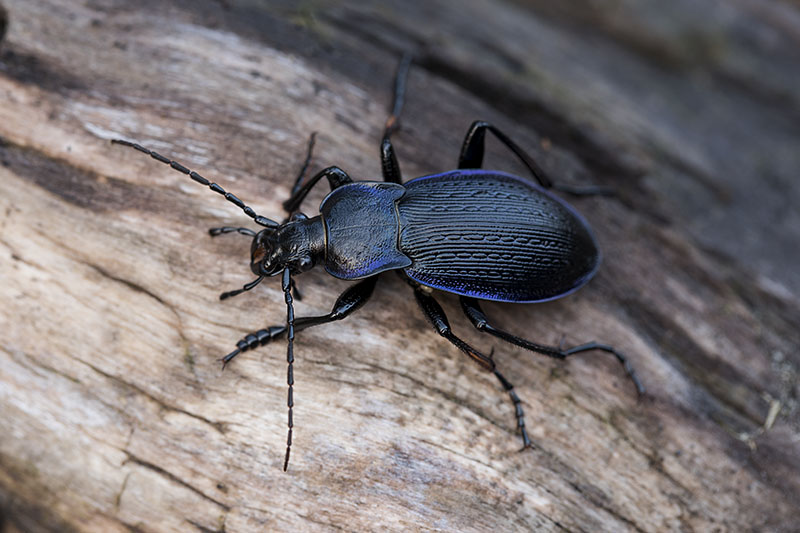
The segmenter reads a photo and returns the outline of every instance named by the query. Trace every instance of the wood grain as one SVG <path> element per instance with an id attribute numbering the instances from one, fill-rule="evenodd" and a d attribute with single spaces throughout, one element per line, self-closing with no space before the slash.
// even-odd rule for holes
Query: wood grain
<path id="1" fill-rule="evenodd" d="M 153 2 L 5 1 L 10 25 L 0 48 L 0 371 L 0 507 L 5 531 L 280 531 L 284 530 L 599 531 L 793 531 L 800 520 L 799 279 L 788 265 L 796 264 L 796 147 L 798 6 L 778 1 L 729 3 L 726 19 L 711 4 L 680 2 L 666 15 L 656 7 L 618 7 L 615 17 L 586 3 L 433 3 Z M 536 449 L 519 452 L 512 405 L 494 379 L 431 330 L 402 280 L 384 274 L 369 305 L 344 322 L 303 331 L 296 342 L 295 440 L 289 473 L 281 472 L 286 425 L 285 345 L 281 342 L 242 355 L 222 373 L 218 361 L 243 335 L 286 318 L 279 282 L 271 280 L 250 293 L 220 303 L 218 294 L 250 281 L 247 238 L 234 235 L 210 239 L 207 227 L 248 223 L 235 207 L 172 170 L 108 139 L 129 138 L 178 160 L 232 191 L 265 216 L 279 217 L 312 130 L 319 132 L 313 169 L 337 163 L 358 180 L 379 176 L 378 143 L 389 102 L 392 73 L 401 50 L 414 52 L 405 115 L 395 143 L 406 178 L 453 168 L 466 127 L 476 118 L 492 121 L 530 151 L 550 174 L 564 183 L 613 185 L 618 197 L 569 200 L 591 221 L 604 252 L 600 275 L 585 288 L 564 300 L 535 305 L 486 304 L 486 312 L 513 332 L 543 343 L 606 341 L 627 353 L 649 391 L 641 401 L 613 358 L 599 352 L 559 363 L 483 337 L 471 329 L 452 296 L 440 298 L 458 335 L 494 356 L 521 396 Z M 298 315 L 325 313 L 347 284 L 316 270 L 299 277 Z M 523 174 L 506 151 L 491 143 L 486 165 Z M 324 197 L 323 186 L 306 201 L 308 212 Z"/>

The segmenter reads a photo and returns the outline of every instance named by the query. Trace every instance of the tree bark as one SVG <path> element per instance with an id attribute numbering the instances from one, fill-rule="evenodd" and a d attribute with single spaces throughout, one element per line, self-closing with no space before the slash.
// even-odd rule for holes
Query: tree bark
<path id="1" fill-rule="evenodd" d="M 419 3 L 191 1 L 94 2 L 6 0 L 9 28 L 0 48 L 0 358 L 0 503 L 5 531 L 275 531 L 279 530 L 606 531 L 793 531 L 800 522 L 800 455 L 797 240 L 798 49 L 800 14 L 796 5 L 776 0 L 730 2 L 724 7 L 692 1 L 598 9 L 593 2 Z M 520 452 L 513 407 L 494 377 L 470 361 L 431 329 L 402 279 L 384 273 L 369 304 L 347 320 L 299 332 L 295 343 L 294 444 L 288 474 L 282 471 L 286 426 L 286 348 L 283 340 L 241 355 L 222 372 L 219 361 L 245 334 L 286 320 L 280 281 L 271 278 L 246 294 L 220 302 L 217 294 L 251 281 L 248 240 L 236 234 L 210 239 L 208 227 L 250 223 L 237 208 L 166 166 L 109 140 L 121 136 L 168 155 L 231 191 L 266 217 L 279 218 L 313 131 L 318 132 L 312 170 L 338 164 L 357 180 L 380 177 L 378 144 L 391 99 L 392 75 L 402 51 L 414 53 L 401 131 L 393 137 L 405 179 L 453 168 L 466 127 L 477 118 L 494 123 L 528 151 L 560 183 L 613 186 L 617 196 L 568 200 L 590 220 L 604 252 L 601 272 L 585 289 L 561 300 L 536 305 L 484 304 L 487 313 L 507 330 L 540 343 L 573 345 L 595 339 L 627 353 L 648 391 L 642 399 L 611 355 L 599 352 L 557 362 L 474 332 L 450 294 L 439 297 L 457 335 L 494 357 L 522 400 L 534 448 Z M 298 277 L 297 315 L 325 314 L 346 284 L 317 269 Z M 484 165 L 525 175 L 508 150 L 491 142 Z M 304 203 L 313 214 L 327 189 L 321 185 Z"/>

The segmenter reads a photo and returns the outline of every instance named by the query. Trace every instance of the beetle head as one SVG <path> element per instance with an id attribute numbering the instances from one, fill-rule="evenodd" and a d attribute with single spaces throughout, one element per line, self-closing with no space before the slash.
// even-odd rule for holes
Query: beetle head
<path id="1" fill-rule="evenodd" d="M 274 228 L 267 228 L 256 234 L 251 245 L 251 271 L 258 276 L 274 276 L 280 273 L 288 266 L 293 274 L 304 272 L 312 268 L 324 256 L 324 230 L 320 216 L 310 219 L 302 213 L 295 213 L 289 221 Z"/>

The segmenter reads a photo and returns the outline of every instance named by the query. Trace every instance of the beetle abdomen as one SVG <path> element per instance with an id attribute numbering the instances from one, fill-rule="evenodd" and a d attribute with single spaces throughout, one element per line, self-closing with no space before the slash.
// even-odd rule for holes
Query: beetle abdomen
<path id="1" fill-rule="evenodd" d="M 462 295 L 495 301 L 529 302 L 553 299 L 566 295 L 586 283 L 596 272 L 600 257 L 594 237 L 585 220 L 566 203 L 530 182 L 502 172 L 468 169 L 421 177 L 405 183 L 406 193 L 398 203 L 400 219 L 400 249 L 413 263 L 404 270 L 408 276 L 424 285 Z"/>

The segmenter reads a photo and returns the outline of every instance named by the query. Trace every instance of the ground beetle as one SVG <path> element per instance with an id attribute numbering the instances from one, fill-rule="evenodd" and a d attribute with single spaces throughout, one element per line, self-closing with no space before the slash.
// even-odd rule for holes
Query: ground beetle
<path id="1" fill-rule="evenodd" d="M 494 373 L 513 402 L 524 447 L 532 446 L 525 427 L 522 405 L 511 383 L 498 371 L 492 356 L 478 351 L 452 333 L 445 313 L 434 297 L 432 288 L 459 295 L 462 309 L 476 329 L 521 347 L 556 359 L 591 350 L 609 351 L 620 361 L 641 395 L 645 391 L 624 355 L 612 347 L 592 342 L 567 349 L 533 343 L 493 326 L 481 309 L 479 300 L 526 303 L 552 300 L 572 293 L 593 277 L 601 260 L 596 241 L 585 219 L 566 203 L 546 190 L 552 188 L 578 195 L 606 193 L 602 188 L 555 187 L 535 161 L 501 131 L 487 122 L 475 121 L 463 141 L 457 170 L 419 177 L 404 183 L 390 138 L 398 129 L 411 57 L 403 56 L 396 74 L 392 112 L 387 120 L 380 151 L 383 181 L 354 181 L 339 166 L 325 168 L 303 184 L 314 143 L 314 135 L 310 138 L 306 161 L 283 207 L 291 217 L 280 223 L 259 215 L 232 194 L 182 165 L 137 144 L 122 140 L 111 141 L 143 152 L 224 196 L 265 229 L 257 233 L 250 229 L 234 227 L 211 228 L 211 236 L 235 232 L 252 237 L 251 270 L 258 278 L 239 289 L 221 294 L 221 300 L 252 289 L 266 277 L 282 275 L 282 287 L 287 307 L 287 324 L 270 327 L 245 336 L 222 361 L 225 365 L 241 352 L 263 345 L 282 335 L 287 335 L 288 389 L 288 432 L 284 469 L 288 468 L 293 426 L 293 343 L 295 331 L 345 318 L 369 300 L 380 273 L 393 269 L 412 287 L 418 303 L 438 333 L 486 369 Z M 360 280 L 341 294 L 328 315 L 294 318 L 292 293 L 298 296 L 292 276 L 306 271 L 321 263 L 330 274 L 344 280 Z M 531 172 L 538 184 L 503 172 L 481 169 L 486 131 L 493 133 Z M 310 218 L 298 211 L 306 195 L 324 177 L 332 190 L 320 204 L 320 214 Z"/>

